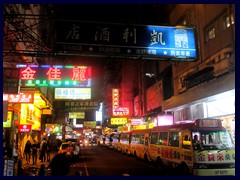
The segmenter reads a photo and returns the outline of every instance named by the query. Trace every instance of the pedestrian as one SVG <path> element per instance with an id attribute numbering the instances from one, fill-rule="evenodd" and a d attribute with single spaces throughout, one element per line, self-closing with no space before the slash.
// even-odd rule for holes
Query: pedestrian
<path id="1" fill-rule="evenodd" d="M 34 142 L 31 147 L 32 151 L 32 158 L 33 164 L 36 164 L 37 162 L 37 157 L 38 145 L 35 139 Z"/>
<path id="2" fill-rule="evenodd" d="M 41 162 L 45 162 L 46 160 L 46 155 L 47 145 L 46 140 L 44 137 L 40 146 L 40 157 L 39 158 Z"/>
<path id="3" fill-rule="evenodd" d="M 15 140 L 14 139 L 13 152 L 13 156 L 15 165 L 16 164 L 18 160 L 18 150 L 17 145 Z"/>
<path id="4" fill-rule="evenodd" d="M 47 158 L 47 162 L 50 162 L 50 158 L 51 148 L 51 141 L 49 140 L 47 140 L 47 148 L 46 152 Z"/>
<path id="5" fill-rule="evenodd" d="M 30 140 L 27 140 L 26 144 L 25 145 L 24 152 L 26 160 L 26 163 L 29 164 L 30 162 L 31 148 L 32 145 L 31 144 Z"/>

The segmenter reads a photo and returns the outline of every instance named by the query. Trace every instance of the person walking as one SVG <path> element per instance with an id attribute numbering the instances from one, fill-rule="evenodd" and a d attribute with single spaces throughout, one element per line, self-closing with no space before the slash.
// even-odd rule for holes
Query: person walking
<path id="1" fill-rule="evenodd" d="M 50 140 L 47 140 L 47 147 L 46 152 L 47 158 L 47 162 L 50 162 L 50 158 L 51 148 L 51 144 Z"/>
<path id="2" fill-rule="evenodd" d="M 46 155 L 47 145 L 46 140 L 44 137 L 40 146 L 40 157 L 39 158 L 41 162 L 45 162 L 46 160 Z"/>
<path id="3" fill-rule="evenodd" d="M 36 164 L 37 162 L 37 157 L 38 145 L 35 139 L 34 142 L 31 147 L 32 151 L 32 158 L 33 164 Z"/>
<path id="4" fill-rule="evenodd" d="M 30 140 L 27 140 L 26 144 L 25 145 L 24 151 L 26 160 L 26 163 L 29 164 L 30 162 L 31 148 L 32 145 L 31 144 Z"/>

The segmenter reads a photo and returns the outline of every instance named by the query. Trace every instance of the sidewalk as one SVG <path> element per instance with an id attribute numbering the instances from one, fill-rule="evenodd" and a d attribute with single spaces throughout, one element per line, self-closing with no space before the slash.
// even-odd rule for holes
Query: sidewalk
<path id="1" fill-rule="evenodd" d="M 37 162 L 38 163 L 34 164 L 32 163 L 32 159 L 31 157 L 30 162 L 31 163 L 27 164 L 26 159 L 22 158 L 21 161 L 22 159 L 22 165 L 24 169 L 30 167 L 40 168 L 41 165 L 44 164 L 46 168 L 48 166 L 50 162 L 44 161 L 46 162 L 41 162 L 38 157 Z M 57 151 L 52 151 L 50 154 L 50 161 L 51 161 L 53 157 L 57 154 Z M 14 176 L 17 176 L 17 162 L 15 165 L 14 172 Z"/>

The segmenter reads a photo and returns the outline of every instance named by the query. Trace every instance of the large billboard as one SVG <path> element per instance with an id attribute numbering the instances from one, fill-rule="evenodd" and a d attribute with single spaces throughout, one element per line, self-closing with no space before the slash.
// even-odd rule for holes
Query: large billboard
<path id="1" fill-rule="evenodd" d="M 16 67 L 20 69 L 20 74 L 21 86 L 43 86 L 64 87 L 91 87 L 91 67 L 87 66 L 71 66 L 65 65 L 67 66 L 59 65 L 16 65 L 18 66 Z"/>
<path id="2" fill-rule="evenodd" d="M 113 55 L 111 56 L 132 57 L 140 57 L 146 59 L 169 60 L 194 61 L 198 59 L 197 44 L 195 28 L 182 26 L 167 26 L 145 25 L 134 25 L 110 23 L 105 23 L 70 21 L 61 21 L 63 20 L 57 22 L 57 27 L 62 29 L 57 32 L 57 52 L 69 52 L 83 54 L 106 56 Z"/>

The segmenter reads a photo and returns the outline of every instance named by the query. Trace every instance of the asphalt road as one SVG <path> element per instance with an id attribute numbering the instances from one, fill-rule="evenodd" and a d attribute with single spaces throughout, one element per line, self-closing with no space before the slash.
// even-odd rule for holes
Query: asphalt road
<path id="1" fill-rule="evenodd" d="M 140 160 L 137 160 L 133 157 L 122 154 L 121 153 L 107 147 L 101 146 L 89 146 L 87 147 L 83 147 L 82 152 L 82 156 L 79 163 L 74 164 L 71 168 L 69 175 L 70 176 L 74 176 L 77 171 L 80 171 L 82 176 L 159 176 L 163 175 L 163 172 L 159 172 L 154 166 L 148 163 L 146 163 Z"/>

